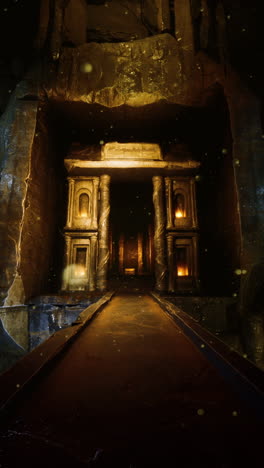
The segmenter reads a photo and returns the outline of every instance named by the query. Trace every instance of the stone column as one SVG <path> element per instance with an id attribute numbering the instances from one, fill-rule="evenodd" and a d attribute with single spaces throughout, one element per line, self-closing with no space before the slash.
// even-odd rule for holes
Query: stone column
<path id="1" fill-rule="evenodd" d="M 172 226 L 173 228 L 172 219 L 172 194 L 171 179 L 167 177 L 165 178 L 166 196 L 166 203 L 167 221 L 167 229 L 170 229 Z"/>
<path id="2" fill-rule="evenodd" d="M 70 227 L 72 226 L 72 222 L 74 206 L 74 181 L 72 178 L 68 178 L 68 200 L 67 227 L 71 228 Z"/>
<path id="3" fill-rule="evenodd" d="M 96 264 L 97 244 L 97 235 L 93 235 L 91 236 L 91 240 L 90 249 L 91 247 L 90 253 L 91 257 L 90 258 L 90 276 L 89 287 L 90 291 L 94 291 L 96 287 Z"/>
<path id="4" fill-rule="evenodd" d="M 98 194 L 99 182 L 99 178 L 94 178 L 93 181 L 93 198 L 92 217 L 92 221 L 91 225 L 92 229 L 97 229 L 98 210 Z"/>
<path id="5" fill-rule="evenodd" d="M 169 292 L 174 292 L 174 270 L 173 251 L 173 236 L 169 234 L 167 236 L 167 245 L 168 265 L 168 277 L 169 275 L 168 284 L 168 288 Z"/>
<path id="6" fill-rule="evenodd" d="M 163 178 L 160 176 L 156 176 L 152 178 L 153 182 L 153 202 L 155 211 L 154 232 L 154 239 L 155 261 L 155 266 L 156 288 L 159 291 L 166 291 L 166 273 L 165 250 L 165 218 L 164 214 L 163 191 Z"/>
<path id="7" fill-rule="evenodd" d="M 109 258 L 109 225 L 110 203 L 110 192 L 109 188 L 110 182 L 110 176 L 106 175 L 102 175 L 100 178 L 100 190 L 101 200 L 99 222 L 98 230 L 99 238 L 98 264 L 97 271 L 97 288 L 102 291 L 106 289 L 107 285 L 107 274 Z"/>

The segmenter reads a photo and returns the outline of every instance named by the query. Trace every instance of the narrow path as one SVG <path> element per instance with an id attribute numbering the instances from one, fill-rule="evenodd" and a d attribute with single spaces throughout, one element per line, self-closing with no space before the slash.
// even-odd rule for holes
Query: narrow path
<path id="1" fill-rule="evenodd" d="M 75 460 L 74 466 L 80 466 L 101 447 L 106 455 L 106 466 L 140 467 L 151 466 L 176 466 L 180 459 L 180 466 L 227 467 L 235 467 L 246 461 L 252 466 L 257 466 L 258 451 L 260 447 L 261 427 L 202 354 L 189 340 L 178 327 L 149 296 L 137 294 L 118 294 L 82 333 L 65 354 L 41 381 L 37 383 L 31 393 L 16 410 L 9 423 L 9 436 L 5 440 L 5 468 L 16 466 L 12 456 L 14 446 L 26 458 L 37 452 L 45 466 L 46 457 Z M 111 463 L 107 457 L 114 457 Z M 175 461 L 169 465 L 171 457 Z"/>

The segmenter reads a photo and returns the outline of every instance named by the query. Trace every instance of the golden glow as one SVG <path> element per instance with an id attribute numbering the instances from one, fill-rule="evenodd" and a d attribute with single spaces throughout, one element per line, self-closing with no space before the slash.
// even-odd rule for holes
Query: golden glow
<path id="1" fill-rule="evenodd" d="M 82 193 L 79 198 L 79 216 L 83 218 L 84 218 L 88 217 L 89 211 L 89 198 L 88 194 L 84 193 Z"/>
<path id="2" fill-rule="evenodd" d="M 187 276 L 189 275 L 188 268 L 187 266 L 178 266 L 177 269 L 177 276 Z"/>
<path id="3" fill-rule="evenodd" d="M 75 276 L 78 277 L 85 277 L 86 275 L 86 271 L 84 267 L 80 265 L 76 264 L 78 265 L 75 265 Z"/>
<path id="4" fill-rule="evenodd" d="M 173 161 L 151 160 L 128 160 L 122 159 L 93 161 L 89 160 L 82 160 L 75 158 L 77 159 L 65 159 L 65 165 L 68 171 L 70 171 L 75 168 L 80 169 L 80 168 L 91 169 L 98 169 L 121 168 L 119 169 L 128 168 L 145 168 L 166 169 L 170 170 L 190 168 L 195 168 L 200 166 L 200 162 L 190 161 L 187 162 L 183 161 Z"/>
<path id="5" fill-rule="evenodd" d="M 102 150 L 102 159 L 106 159 L 111 160 L 115 159 L 122 160 L 132 159 L 133 160 L 162 160 L 162 156 L 160 147 L 158 144 L 146 143 L 128 143 L 110 142 L 105 144 Z"/>
<path id="6" fill-rule="evenodd" d="M 179 209 L 177 209 L 175 213 L 175 217 L 178 218 L 182 218 L 186 216 L 184 211 Z"/>
<path id="7" fill-rule="evenodd" d="M 135 268 L 126 268 L 124 269 L 125 275 L 135 275 Z"/>

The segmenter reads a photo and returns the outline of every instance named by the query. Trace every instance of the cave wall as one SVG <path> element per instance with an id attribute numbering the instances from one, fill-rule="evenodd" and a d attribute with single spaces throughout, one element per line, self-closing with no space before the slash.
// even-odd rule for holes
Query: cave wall
<path id="1" fill-rule="evenodd" d="M 25 212 L 25 201 L 27 192 L 33 141 L 35 130 L 38 103 L 33 101 L 22 101 L 13 96 L 7 109 L 1 119 L 0 126 L 0 144 L 1 166 L 0 198 L 1 228 L 0 236 L 1 250 L 1 256 L 0 260 L 1 266 L 1 299 L 6 305 L 23 304 L 25 300 L 25 294 L 23 282 L 21 275 L 21 229 L 23 225 Z"/>
<path id="2" fill-rule="evenodd" d="M 25 209 L 21 237 L 21 259 L 20 268 L 26 299 L 39 294 L 50 287 L 47 280 L 51 281 L 50 272 L 54 251 L 54 240 L 61 209 L 59 198 L 62 182 L 58 176 L 56 161 L 57 156 L 52 137 L 45 109 L 42 109 L 43 104 L 40 104 L 38 108 L 37 124 L 32 149 L 30 164 L 30 170 L 27 187 L 27 192 L 25 202 Z"/>
<path id="3" fill-rule="evenodd" d="M 234 160 L 232 152 L 232 139 L 229 114 L 226 99 L 220 86 L 214 86 L 210 97 L 207 101 L 207 106 L 205 124 L 205 131 L 209 134 L 202 140 L 200 175 L 197 184 L 200 236 L 200 256 L 201 292 L 214 296 L 237 296 L 239 290 L 240 278 L 236 273 L 240 264 L 241 248 L 241 232 L 238 194 L 234 176 L 235 166 L 240 164 L 239 160 Z M 214 120 L 214 128 L 210 126 L 210 120 Z"/>
<path id="4" fill-rule="evenodd" d="M 33 295 L 39 294 L 49 287 L 48 281 L 55 281 L 50 276 L 55 273 L 50 271 L 54 252 L 54 234 L 58 228 L 64 207 L 60 200 L 65 196 L 61 180 L 61 168 L 58 168 L 56 149 L 52 138 L 52 134 L 45 111 L 42 112 L 42 104 L 37 101 L 20 100 L 13 96 L 7 109 L 0 122 L 1 178 L 0 184 L 1 222 L 0 238 L 1 246 L 0 268 L 1 302 L 6 306 L 22 304 Z"/>

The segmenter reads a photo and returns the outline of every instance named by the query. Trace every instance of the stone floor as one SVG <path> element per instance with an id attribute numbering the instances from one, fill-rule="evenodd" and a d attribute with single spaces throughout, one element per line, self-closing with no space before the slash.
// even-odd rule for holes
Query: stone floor
<path id="1" fill-rule="evenodd" d="M 152 467 L 223 467 L 259 466 L 262 443 L 263 425 L 230 389 L 224 380 L 170 317 L 165 314 L 156 302 L 147 294 L 119 292 L 48 372 L 28 390 L 10 414 L 2 427 L 0 443 L 0 463 L 6 468 L 21 466 L 21 458 L 27 467 L 44 466 L 86 466 L 135 468 Z"/>

